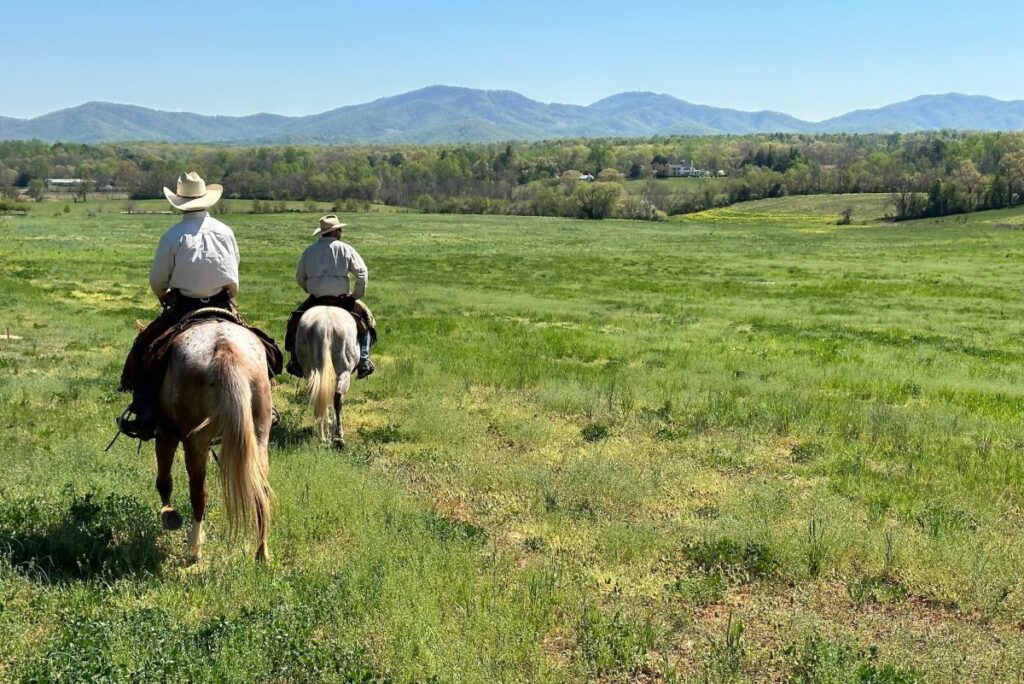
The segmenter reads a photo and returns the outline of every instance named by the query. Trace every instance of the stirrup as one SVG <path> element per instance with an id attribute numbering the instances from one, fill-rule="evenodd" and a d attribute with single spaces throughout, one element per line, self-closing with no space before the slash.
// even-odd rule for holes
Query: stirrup
<path id="1" fill-rule="evenodd" d="M 129 406 L 117 419 L 117 425 L 120 432 L 133 439 L 137 439 L 143 441 L 148 441 L 155 438 L 156 426 L 151 426 L 140 425 L 137 414 L 134 419 L 127 417 L 133 412 Z"/>

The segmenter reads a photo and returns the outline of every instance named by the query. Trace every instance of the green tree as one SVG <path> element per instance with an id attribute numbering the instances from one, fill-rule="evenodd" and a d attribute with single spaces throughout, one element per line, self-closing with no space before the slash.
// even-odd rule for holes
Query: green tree
<path id="1" fill-rule="evenodd" d="M 570 169 L 561 174 L 560 179 L 560 183 L 566 195 L 569 196 L 573 193 L 580 182 L 580 172 L 574 169 Z"/>
<path id="2" fill-rule="evenodd" d="M 596 180 L 599 182 L 613 182 L 620 183 L 625 180 L 624 176 L 617 169 L 611 168 L 603 168 L 597 176 Z"/>
<path id="3" fill-rule="evenodd" d="M 437 210 L 437 203 L 433 197 L 429 194 L 423 193 L 416 198 L 416 207 L 423 213 L 435 213 Z"/>
<path id="4" fill-rule="evenodd" d="M 984 189 L 983 178 L 973 161 L 967 159 L 959 162 L 951 177 L 959 192 L 968 198 L 969 210 L 976 209 L 981 200 L 981 195 Z"/>
<path id="5" fill-rule="evenodd" d="M 30 181 L 27 190 L 28 195 L 33 199 L 37 201 L 41 201 L 44 191 L 44 184 L 42 180 L 36 179 Z"/>
<path id="6" fill-rule="evenodd" d="M 1002 176 L 997 174 L 990 179 L 986 190 L 986 206 L 993 209 L 1006 207 L 1009 191 L 1005 180 Z"/>
<path id="7" fill-rule="evenodd" d="M 572 196 L 578 217 L 589 219 L 604 219 L 612 216 L 616 208 L 623 189 L 619 183 L 604 182 L 606 183 L 580 183 L 574 191 Z"/>
<path id="8" fill-rule="evenodd" d="M 1012 153 L 1005 154 L 1000 162 L 1000 172 L 1004 179 L 1007 185 L 1007 203 L 1012 205 L 1014 202 L 1014 197 L 1018 189 L 1024 187 L 1024 150 L 1020 150 Z"/>

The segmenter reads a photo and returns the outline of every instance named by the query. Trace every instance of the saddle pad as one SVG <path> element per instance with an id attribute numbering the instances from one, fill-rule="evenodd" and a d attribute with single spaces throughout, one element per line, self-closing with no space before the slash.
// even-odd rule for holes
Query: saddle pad
<path id="1" fill-rule="evenodd" d="M 241 326 L 254 333 L 262 343 L 267 357 L 268 367 L 272 374 L 280 374 L 283 369 L 283 355 L 273 339 L 261 330 L 250 326 L 238 315 L 228 310 L 216 307 L 203 307 L 187 314 L 174 326 L 158 337 L 148 349 L 146 365 L 150 368 L 163 365 L 164 359 L 171 347 L 176 337 L 195 325 L 212 320 L 221 320 Z"/>

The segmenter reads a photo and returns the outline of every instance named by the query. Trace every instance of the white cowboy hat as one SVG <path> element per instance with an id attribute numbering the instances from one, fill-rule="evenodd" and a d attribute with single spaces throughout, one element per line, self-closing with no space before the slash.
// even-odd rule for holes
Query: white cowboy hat
<path id="1" fill-rule="evenodd" d="M 218 184 L 208 184 L 195 172 L 189 172 L 177 177 L 177 191 L 173 192 L 168 187 L 162 188 L 166 198 L 174 208 L 184 211 L 204 209 L 211 207 L 220 199 L 224 188 Z"/>
<path id="2" fill-rule="evenodd" d="M 319 218 L 319 226 L 313 233 L 314 236 L 341 229 L 347 226 L 348 224 L 341 222 L 336 214 L 329 214 Z"/>

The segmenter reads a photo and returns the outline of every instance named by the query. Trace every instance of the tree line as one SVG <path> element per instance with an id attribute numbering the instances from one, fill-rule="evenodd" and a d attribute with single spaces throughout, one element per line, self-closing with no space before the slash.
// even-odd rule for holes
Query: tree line
<path id="1" fill-rule="evenodd" d="M 225 197 L 274 201 L 295 200 L 375 202 L 433 212 L 526 214 L 603 218 L 611 216 L 654 219 L 752 200 L 790 195 L 878 192 L 891 194 L 891 217 L 897 220 L 1003 207 L 1024 202 L 1024 134 L 943 131 L 905 134 L 789 134 L 628 139 L 576 139 L 500 144 L 301 146 L 294 145 L 247 147 L 145 143 L 91 145 L 32 141 L 0 141 L 0 194 L 9 199 L 43 195 L 45 178 L 80 178 L 86 181 L 75 190 L 84 200 L 95 191 L 121 191 L 136 199 L 157 198 L 183 169 L 193 169 L 226 187 Z M 674 183 L 660 182 L 670 161 L 687 160 L 724 178 L 703 178 Z M 580 179 L 587 174 L 595 177 L 595 183 Z"/>

